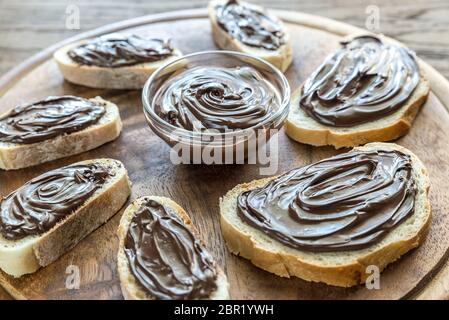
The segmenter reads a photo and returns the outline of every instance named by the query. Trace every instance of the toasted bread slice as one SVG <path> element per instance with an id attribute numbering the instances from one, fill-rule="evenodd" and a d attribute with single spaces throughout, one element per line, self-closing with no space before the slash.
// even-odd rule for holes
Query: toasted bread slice
<path id="1" fill-rule="evenodd" d="M 214 0 L 209 3 L 208 10 L 210 20 L 212 29 L 213 40 L 220 49 L 238 51 L 258 57 L 269 62 L 279 69 L 284 72 L 290 66 L 293 57 L 291 41 L 288 33 L 280 20 L 279 20 L 272 15 L 269 15 L 278 21 L 283 27 L 285 34 L 285 44 L 276 50 L 268 50 L 261 48 L 257 48 L 246 45 L 235 39 L 218 25 L 215 9 L 216 5 L 225 4 L 228 0 Z M 265 11 L 262 7 L 241 1 L 238 2 L 241 4 L 253 8 L 259 11 Z"/>
<path id="2" fill-rule="evenodd" d="M 417 62 L 420 73 L 419 82 L 409 97 L 398 110 L 380 119 L 353 126 L 343 127 L 339 127 L 323 124 L 317 121 L 306 113 L 300 106 L 301 95 L 303 84 L 292 94 L 290 105 L 290 111 L 285 126 L 287 135 L 294 140 L 315 146 L 320 146 L 331 145 L 338 149 L 344 147 L 352 147 L 371 142 L 380 142 L 393 140 L 407 134 L 420 108 L 426 101 L 430 90 L 430 86 L 423 71 L 419 66 L 419 60 Z M 366 33 L 348 35 L 344 40 L 349 41 L 360 36 L 369 36 L 372 34 Z M 380 36 L 382 41 L 400 46 L 403 46 L 397 41 Z"/>
<path id="3" fill-rule="evenodd" d="M 415 210 L 413 214 L 393 229 L 380 241 L 367 248 L 349 251 L 319 252 L 304 251 L 287 246 L 271 238 L 261 231 L 243 222 L 237 213 L 237 198 L 241 192 L 254 189 L 263 186 L 275 177 L 258 180 L 238 185 L 220 199 L 221 225 L 224 238 L 231 252 L 249 260 L 258 267 L 282 277 L 298 277 L 308 281 L 321 282 L 331 285 L 349 287 L 365 282 L 370 273 L 367 273 L 367 266 L 374 265 L 381 271 L 389 264 L 410 250 L 418 246 L 423 242 L 431 221 L 431 206 L 428 198 L 429 180 L 427 170 L 417 156 L 407 149 L 395 144 L 383 143 L 371 143 L 365 146 L 356 148 L 354 150 L 397 150 L 411 156 L 412 162 L 412 172 L 417 190 L 415 198 Z"/>
<path id="4" fill-rule="evenodd" d="M 295 141 L 316 146 L 332 145 L 336 148 L 359 146 L 369 142 L 384 141 L 390 141 L 407 134 L 420 108 L 425 102 L 428 96 L 430 88 L 428 81 L 422 76 L 420 82 L 413 92 L 411 96 L 401 108 L 392 114 L 374 121 L 350 127 L 334 127 L 325 125 L 318 122 L 307 114 L 300 106 L 299 102 L 301 97 L 301 87 L 293 93 L 290 105 L 290 112 L 285 125 L 286 134 Z"/>
<path id="5" fill-rule="evenodd" d="M 119 243 L 118 258 L 118 269 L 122 291 L 122 292 L 126 300 L 153 300 L 156 298 L 150 295 L 136 280 L 130 269 L 128 259 L 124 250 L 125 240 L 130 223 L 135 213 L 140 207 L 143 202 L 149 199 L 152 199 L 169 208 L 180 217 L 191 232 L 198 238 L 198 232 L 194 226 L 189 216 L 184 209 L 171 199 L 163 197 L 149 196 L 151 197 L 146 197 L 138 198 L 129 205 L 122 216 L 118 230 Z M 217 276 L 216 280 L 217 290 L 212 293 L 208 299 L 218 300 L 225 299 L 229 299 L 229 285 L 226 276 L 220 267 L 216 265 Z"/>
<path id="6" fill-rule="evenodd" d="M 89 234 L 110 219 L 125 203 L 131 192 L 130 185 L 126 169 L 120 161 L 109 159 L 94 159 L 80 162 L 76 164 L 82 164 L 97 163 L 111 168 L 114 176 L 108 178 L 105 183 L 88 198 L 80 207 L 60 221 L 52 228 L 48 231 L 42 234 L 34 236 L 30 236 L 17 240 L 9 240 L 0 235 L 0 268 L 8 274 L 14 277 L 19 277 L 25 274 L 33 273 L 41 267 L 45 267 L 57 259 L 72 248 Z"/>
<path id="7" fill-rule="evenodd" d="M 28 167 L 61 158 L 81 153 L 98 147 L 117 138 L 121 132 L 122 124 L 117 105 L 98 97 L 89 100 L 98 102 L 105 105 L 106 113 L 100 118 L 98 122 L 82 130 L 58 136 L 44 141 L 28 144 L 21 144 L 5 142 L 0 142 L 0 169 L 8 170 Z"/>
<path id="8" fill-rule="evenodd" d="M 152 73 L 160 67 L 167 63 L 176 59 L 183 54 L 175 48 L 172 55 L 162 60 L 128 66 L 111 68 L 85 65 L 78 64 L 69 57 L 67 53 L 71 49 L 85 42 L 81 41 L 66 46 L 58 50 L 54 54 L 54 58 L 63 76 L 68 81 L 80 85 L 93 88 L 108 89 L 141 89 Z"/>

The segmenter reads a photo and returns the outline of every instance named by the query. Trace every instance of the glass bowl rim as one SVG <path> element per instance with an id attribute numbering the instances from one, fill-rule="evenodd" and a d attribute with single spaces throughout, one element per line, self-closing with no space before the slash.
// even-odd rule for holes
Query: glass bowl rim
<path id="1" fill-rule="evenodd" d="M 267 61 L 255 56 L 241 52 L 226 50 L 206 50 L 187 54 L 170 61 L 160 67 L 154 72 L 150 76 L 145 83 L 142 92 L 142 98 L 143 110 L 146 115 L 147 122 L 148 121 L 154 120 L 160 125 L 169 127 L 171 132 L 183 133 L 187 136 L 194 136 L 198 137 L 207 136 L 218 136 L 225 137 L 246 134 L 246 132 L 263 127 L 265 124 L 273 122 L 289 110 L 291 91 L 289 83 L 285 75 L 277 68 L 272 64 Z M 210 54 L 232 56 L 245 58 L 256 61 L 266 66 L 269 70 L 273 72 L 275 76 L 279 80 L 285 92 L 281 99 L 281 101 L 279 109 L 264 121 L 253 126 L 239 130 L 233 130 L 230 132 L 207 132 L 209 131 L 202 132 L 192 131 L 172 125 L 164 120 L 155 113 L 149 100 L 149 94 L 150 86 L 161 72 L 184 59 Z"/>

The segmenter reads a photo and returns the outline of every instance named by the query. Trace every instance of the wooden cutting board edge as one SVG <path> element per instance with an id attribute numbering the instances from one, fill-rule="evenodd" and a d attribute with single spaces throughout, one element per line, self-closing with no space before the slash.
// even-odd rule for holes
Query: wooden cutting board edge
<path id="1" fill-rule="evenodd" d="M 42 63 L 48 60 L 57 49 L 69 43 L 74 42 L 79 40 L 125 29 L 158 22 L 166 22 L 181 19 L 188 19 L 203 18 L 207 16 L 207 9 L 192 9 L 158 14 L 139 17 L 111 24 L 89 31 L 80 34 L 57 43 L 39 52 L 8 72 L 0 78 L 0 97 L 2 96 L 22 78 Z M 445 257 L 437 267 L 423 279 L 420 284 L 408 295 L 403 298 L 428 299 L 449 299 L 449 252 L 446 252 Z M 297 12 L 293 12 L 281 10 L 271 10 L 286 23 L 297 24 L 335 34 L 341 36 L 346 36 L 350 34 L 366 32 L 364 29 L 323 17 Z M 422 60 L 419 60 L 420 65 L 430 83 L 432 92 L 435 94 L 445 107 L 449 110 L 449 81 L 431 66 Z M 7 297 L 0 287 L 0 297 L 4 296 Z M 9 292 L 12 296 L 19 297 L 13 292 Z"/>

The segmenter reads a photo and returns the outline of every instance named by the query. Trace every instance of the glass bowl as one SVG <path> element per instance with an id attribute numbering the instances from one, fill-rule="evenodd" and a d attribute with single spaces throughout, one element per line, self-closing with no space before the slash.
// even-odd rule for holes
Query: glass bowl
<path id="1" fill-rule="evenodd" d="M 228 164 L 242 163 L 243 159 L 257 157 L 257 153 L 283 125 L 288 115 L 290 98 L 290 87 L 286 78 L 283 73 L 271 64 L 254 56 L 232 51 L 206 51 L 185 55 L 157 69 L 145 83 L 142 94 L 143 110 L 148 124 L 152 131 L 165 141 L 171 147 L 174 154 L 172 160 L 177 163 Z M 155 111 L 155 99 L 162 84 L 177 76 L 181 72 L 186 72 L 190 69 L 200 67 L 225 67 L 230 68 L 250 66 L 261 74 L 272 86 L 277 92 L 279 106 L 263 121 L 245 129 L 221 132 L 209 131 L 200 132 L 187 130 L 173 125 L 161 118 Z"/>

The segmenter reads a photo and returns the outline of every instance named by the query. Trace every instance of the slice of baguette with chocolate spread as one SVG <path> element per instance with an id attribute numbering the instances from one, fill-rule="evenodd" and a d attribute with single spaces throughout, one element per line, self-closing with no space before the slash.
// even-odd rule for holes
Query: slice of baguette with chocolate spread
<path id="1" fill-rule="evenodd" d="M 301 88 L 297 89 L 292 95 L 290 106 L 290 112 L 285 125 L 286 134 L 295 141 L 315 146 L 324 146 L 329 145 L 333 146 L 337 149 L 345 147 L 352 147 L 375 141 L 389 141 L 394 140 L 408 133 L 417 114 L 420 108 L 425 102 L 429 93 L 430 87 L 428 81 L 422 76 L 420 82 L 407 102 L 399 110 L 392 114 L 378 120 L 350 127 L 334 127 L 325 125 L 318 122 L 311 117 L 299 107 L 299 103 L 301 95 Z"/>
<path id="2" fill-rule="evenodd" d="M 362 147 L 358 147 L 353 150 L 368 151 L 375 150 L 398 151 L 411 157 L 412 171 L 416 187 L 414 212 L 377 242 L 366 247 L 343 251 L 316 251 L 302 250 L 286 245 L 247 223 L 242 220 L 238 214 L 237 198 L 243 192 L 262 187 L 277 177 L 261 179 L 238 185 L 220 199 L 221 225 L 223 235 L 229 249 L 233 253 L 249 260 L 258 267 L 282 277 L 290 277 L 294 276 L 308 281 L 321 282 L 334 286 L 349 287 L 365 282 L 372 273 L 367 271 L 367 266 L 374 265 L 381 271 L 389 264 L 410 250 L 420 245 L 424 240 L 431 221 L 431 208 L 428 196 L 429 186 L 429 178 L 428 173 L 422 162 L 411 151 L 398 145 L 389 143 L 371 143 Z"/>
<path id="3" fill-rule="evenodd" d="M 120 161 L 111 159 L 93 159 L 72 164 L 66 167 L 77 166 L 94 166 L 99 167 L 108 172 L 107 176 L 97 188 L 85 198 L 75 210 L 65 216 L 44 233 L 35 234 L 25 229 L 17 230 L 18 223 L 8 227 L 0 226 L 4 230 L 10 234 L 14 232 L 22 232 L 21 237 L 8 239 L 0 232 L 0 268 L 6 273 L 14 277 L 19 277 L 36 271 L 40 268 L 48 265 L 77 245 L 80 241 L 115 215 L 125 203 L 131 193 L 131 187 L 127 172 L 124 166 Z M 61 181 L 54 180 L 45 186 L 40 185 L 38 198 L 33 199 L 33 203 L 25 203 L 27 209 L 24 214 L 29 214 L 31 206 L 39 206 L 41 213 L 47 213 L 40 216 L 46 220 L 53 211 L 49 209 L 42 211 L 43 206 L 51 204 L 44 201 L 48 198 L 53 205 L 60 205 L 54 203 L 57 198 L 67 196 L 68 188 L 75 188 L 80 182 L 73 183 L 74 180 L 69 181 L 73 185 L 61 189 Z M 35 229 L 41 228 L 42 224 L 38 222 L 32 223 L 34 218 L 30 216 L 21 221 L 29 220 Z M 16 219 L 2 212 L 2 225 L 5 219 Z M 41 177 L 47 174 L 51 174 L 52 170 L 31 180 L 36 182 Z M 78 172 L 77 174 L 85 174 L 84 179 L 94 179 L 85 173 Z M 82 188 L 74 194 L 82 194 L 86 190 Z M 38 183 L 47 183 L 48 180 L 44 179 Z M 27 201 L 23 194 L 20 201 Z M 55 171 L 62 170 L 67 167 L 56 168 Z M 64 200 L 73 202 L 73 198 Z M 4 282 L 3 286 L 8 286 L 8 282 Z M 62 175 L 58 173 L 56 179 Z M 7 197 L 4 197 L 2 201 L 6 201 Z M 1 209 L 12 209 L 3 207 Z"/>
<path id="4" fill-rule="evenodd" d="M 116 139 L 120 134 L 122 128 L 122 124 L 118 108 L 116 105 L 99 97 L 96 97 L 89 100 L 104 106 L 106 112 L 97 122 L 81 130 L 66 134 L 62 134 L 49 139 L 33 143 L 22 143 L 4 142 L 0 141 L 0 169 L 8 170 L 19 169 L 36 165 L 53 160 L 78 154 L 98 147 L 108 142 Z M 0 118 L 6 116 L 9 112 L 3 114 Z"/>
<path id="5" fill-rule="evenodd" d="M 336 148 L 352 147 L 371 142 L 378 142 L 394 140 L 408 133 L 421 106 L 426 102 L 430 89 L 430 85 L 419 65 L 419 61 L 415 54 L 396 41 L 381 36 L 368 34 L 352 35 L 342 41 L 342 49 L 348 47 L 353 39 L 374 38 L 380 39 L 382 45 L 392 45 L 401 50 L 396 52 L 406 53 L 413 61 L 406 61 L 398 67 L 385 70 L 378 71 L 379 67 L 391 65 L 396 61 L 402 61 L 396 56 L 390 60 L 366 59 L 374 64 L 369 67 L 357 65 L 344 65 L 345 59 L 340 56 L 330 55 L 323 63 L 292 95 L 290 106 L 290 112 L 285 125 L 286 134 L 295 141 L 316 146 L 332 145 Z M 350 106 L 354 109 L 362 107 L 363 111 L 358 113 L 358 117 L 364 117 L 363 112 L 369 112 L 368 108 L 374 110 L 383 104 L 403 94 L 399 89 L 406 87 L 406 80 L 415 77 L 409 74 L 405 77 L 400 72 L 411 65 L 417 68 L 416 74 L 417 84 L 404 101 L 400 104 L 398 109 L 393 110 L 378 118 L 368 121 L 351 125 L 343 124 L 336 126 L 318 120 L 306 112 L 300 104 L 302 92 L 305 87 L 313 88 L 318 85 L 318 89 L 311 90 L 314 99 L 319 100 L 315 104 L 338 106 L 342 113 L 350 111 L 345 104 L 349 101 L 362 101 L 359 106 Z M 370 94 L 378 88 L 384 95 L 375 100 Z M 363 51 L 348 50 L 348 52 L 358 52 L 354 59 L 358 63 L 365 60 L 359 58 Z M 329 110 L 321 111 L 330 119 L 338 116 Z M 357 67 L 362 77 L 358 78 L 349 71 Z M 396 88 L 391 84 L 395 81 L 405 81 Z M 358 81 L 366 81 L 371 85 L 366 88 L 366 84 Z M 337 72 L 336 76 L 332 77 L 332 72 Z M 391 75 L 393 69 L 398 73 Z M 341 76 L 342 69 L 346 74 Z M 380 57 L 388 57 L 387 53 Z M 320 91 L 322 85 L 324 93 Z M 351 80 L 347 74 L 352 75 Z M 388 51 L 383 47 L 384 52 Z M 337 104 L 333 105 L 337 99 Z"/>
<path id="6" fill-rule="evenodd" d="M 270 50 L 263 48 L 259 48 L 247 45 L 234 38 L 220 26 L 217 19 L 216 10 L 217 6 L 226 4 L 229 0 L 214 0 L 209 3 L 208 8 L 209 18 L 211 23 L 213 39 L 216 44 L 220 49 L 227 50 L 238 51 L 258 57 L 271 63 L 283 72 L 287 70 L 291 63 L 293 58 L 292 47 L 290 37 L 286 29 L 281 20 L 269 13 L 262 7 L 242 1 L 238 1 L 239 4 L 246 6 L 260 12 L 263 12 L 279 24 L 284 32 L 284 37 L 285 43 L 275 50 Z"/>
<path id="7" fill-rule="evenodd" d="M 68 45 L 56 51 L 53 56 L 58 65 L 60 71 L 65 79 L 70 82 L 75 84 L 93 88 L 106 89 L 141 89 L 152 73 L 165 64 L 178 58 L 183 55 L 179 49 L 174 48 L 171 56 L 157 61 L 136 64 L 128 66 L 116 67 L 101 67 L 93 65 L 83 65 L 74 61 L 69 57 L 68 52 L 72 49 L 86 42 L 84 40 L 79 42 Z"/>
<path id="8" fill-rule="evenodd" d="M 125 251 L 125 245 L 132 221 L 139 209 L 148 201 L 154 201 L 159 205 L 163 206 L 164 210 L 168 210 L 182 220 L 183 225 L 189 230 L 196 239 L 199 239 L 199 235 L 189 216 L 182 207 L 172 200 L 165 197 L 149 196 L 139 198 L 133 201 L 126 209 L 121 219 L 117 233 L 119 238 L 118 263 L 118 271 L 120 279 L 121 287 L 124 298 L 128 300 L 154 300 L 159 298 L 150 293 L 138 280 L 131 269 L 130 265 L 130 261 Z M 206 297 L 202 297 L 199 299 L 211 299 L 216 300 L 229 299 L 229 286 L 226 276 L 223 271 L 217 264 L 211 256 L 207 259 L 211 264 L 217 277 L 213 280 L 215 287 Z M 153 236 L 152 239 L 159 239 L 159 245 L 165 248 L 164 253 L 166 254 L 165 258 L 170 256 L 168 247 L 164 245 L 161 239 Z M 200 240 L 198 243 L 202 250 L 208 254 Z M 171 265 L 175 264 L 178 259 L 173 259 Z M 155 221 L 154 220 L 151 225 L 154 229 Z M 162 299 L 174 299 L 166 296 Z M 196 290 L 193 287 L 192 291 Z"/>

